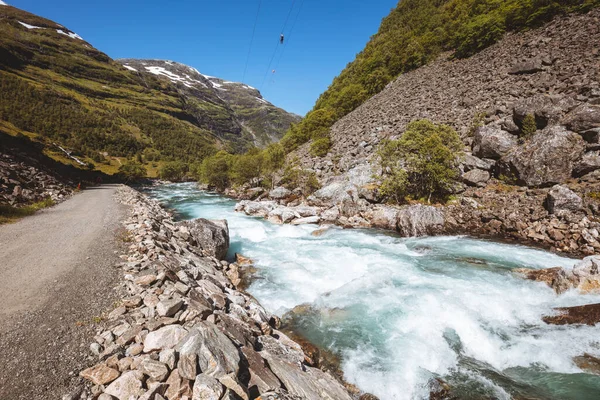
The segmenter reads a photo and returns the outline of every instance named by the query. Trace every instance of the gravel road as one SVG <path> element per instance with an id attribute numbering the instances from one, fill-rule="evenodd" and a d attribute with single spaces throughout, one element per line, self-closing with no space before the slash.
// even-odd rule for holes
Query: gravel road
<path id="1" fill-rule="evenodd" d="M 13 224 L 0 225 L 0 355 L 0 399 L 61 399 L 63 395 L 77 391 L 82 382 L 77 376 L 78 371 L 92 362 L 88 346 L 98 328 L 98 317 L 111 310 L 118 294 L 119 271 L 114 267 L 117 263 L 124 243 L 118 238 L 122 228 L 120 223 L 127 209 L 113 199 L 118 186 L 106 185 L 88 189 L 66 201 Z"/>

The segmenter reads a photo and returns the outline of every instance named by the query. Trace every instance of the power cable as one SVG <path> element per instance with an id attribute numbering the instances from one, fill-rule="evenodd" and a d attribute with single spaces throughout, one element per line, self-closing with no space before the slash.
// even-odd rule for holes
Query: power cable
<path id="1" fill-rule="evenodd" d="M 286 38 L 286 40 L 281 53 L 275 65 L 274 70 L 277 71 L 277 70 L 287 46 L 288 45 L 293 33 L 294 29 L 299 18 L 300 13 L 301 13 L 304 2 L 304 0 L 302 0 L 299 7 L 298 13 L 297 13 L 293 24 Z"/>
<path id="2" fill-rule="evenodd" d="M 264 76 L 263 80 L 259 89 L 262 90 L 262 86 L 263 87 L 266 80 L 269 72 L 271 68 L 272 63 L 274 59 L 278 49 L 280 45 L 280 40 L 278 37 L 277 44 L 277 45 L 274 50 L 268 65 L 268 67 Z M 295 3 L 296 0 L 293 0 L 291 6 L 281 30 L 281 35 L 284 32 L 294 7 Z"/>
<path id="3" fill-rule="evenodd" d="M 245 78 L 247 71 L 250 56 L 255 35 L 258 19 L 261 7 L 262 0 L 259 0 L 258 7 L 255 20 L 251 38 L 250 45 L 248 52 L 245 66 L 243 76 L 242 83 L 245 83 Z"/>

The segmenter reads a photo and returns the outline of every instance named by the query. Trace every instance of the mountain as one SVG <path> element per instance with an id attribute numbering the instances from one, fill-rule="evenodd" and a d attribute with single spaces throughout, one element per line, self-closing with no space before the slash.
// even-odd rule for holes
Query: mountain
<path id="1" fill-rule="evenodd" d="M 328 138 L 328 128 L 382 90 L 398 76 L 433 62 L 441 53 L 450 52 L 453 58 L 459 59 L 468 57 L 486 48 L 500 40 L 506 32 L 516 32 L 538 27 L 555 17 L 574 12 L 586 12 L 600 4 L 598 0 L 402 0 L 382 21 L 378 31 L 363 49 L 332 82 L 328 88 L 317 100 L 314 107 L 296 129 L 290 130 L 282 143 L 289 152 L 305 142 Z"/>
<path id="2" fill-rule="evenodd" d="M 280 139 L 291 124 L 299 121 L 300 117 L 276 107 L 264 99 L 258 90 L 245 84 L 226 80 L 202 74 L 195 68 L 176 62 L 164 60 L 119 59 L 118 61 L 134 73 L 150 73 L 170 80 L 178 89 L 184 99 L 185 108 L 196 117 L 201 127 L 210 130 L 220 132 L 223 138 L 244 145 L 250 144 L 259 147 L 263 147 Z"/>
<path id="3" fill-rule="evenodd" d="M 60 24 L 2 3 L 0 10 L 0 133 L 13 135 L 24 134 L 33 140 L 45 143 L 48 153 L 65 158 L 58 146 L 66 147 L 69 159 L 74 155 L 108 172 L 114 172 L 125 159 L 135 157 L 153 163 L 158 160 L 178 160 L 196 162 L 220 149 L 239 151 L 253 144 L 263 145 L 282 134 L 297 117 L 275 107 L 263 100 L 257 91 L 248 88 L 244 94 L 243 85 L 232 85 L 231 95 L 215 88 L 221 81 L 215 78 L 208 79 L 187 67 L 176 65 L 191 76 L 191 83 L 175 82 L 173 76 L 169 78 L 148 70 L 134 71 L 113 60 L 72 31 Z"/>

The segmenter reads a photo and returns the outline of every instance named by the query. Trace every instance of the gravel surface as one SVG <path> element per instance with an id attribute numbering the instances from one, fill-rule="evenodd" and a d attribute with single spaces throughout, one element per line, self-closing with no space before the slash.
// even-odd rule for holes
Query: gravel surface
<path id="1" fill-rule="evenodd" d="M 61 399 L 63 395 L 76 392 L 84 384 L 77 372 L 94 362 L 88 347 L 102 322 L 100 317 L 111 310 L 118 297 L 119 272 L 115 267 L 125 244 L 120 238 L 123 229 L 120 224 L 127 208 L 116 202 L 114 196 L 118 186 L 106 185 L 88 189 L 65 202 L 13 224 L 0 226 L 0 300 L 2 305 L 0 314 L 0 399 Z"/>

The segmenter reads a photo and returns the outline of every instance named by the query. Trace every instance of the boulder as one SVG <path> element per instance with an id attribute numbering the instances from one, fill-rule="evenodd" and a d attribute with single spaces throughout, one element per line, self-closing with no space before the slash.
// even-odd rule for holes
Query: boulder
<path id="1" fill-rule="evenodd" d="M 249 347 L 243 346 L 241 351 L 247 362 L 250 375 L 250 379 L 248 383 L 248 387 L 251 391 L 255 386 L 259 394 L 279 389 L 281 384 L 277 378 L 266 365 L 265 361 L 258 352 Z"/>
<path id="2" fill-rule="evenodd" d="M 533 187 L 546 186 L 562 183 L 571 178 L 575 163 L 581 156 L 585 149 L 585 143 L 580 136 L 567 130 L 561 126 L 552 126 L 536 133 L 530 141 L 512 150 L 498 162 L 498 173 L 516 179 L 518 183 Z"/>
<path id="3" fill-rule="evenodd" d="M 486 125 L 488 126 L 479 127 L 475 132 L 473 144 L 473 154 L 478 157 L 482 158 L 499 159 L 506 154 L 518 144 L 516 137 L 504 131 L 495 125 Z"/>
<path id="4" fill-rule="evenodd" d="M 316 368 L 302 366 L 296 363 L 291 363 L 283 360 L 277 357 L 273 357 L 267 353 L 267 360 L 272 371 L 279 379 L 283 384 L 289 393 L 298 396 L 303 399 L 312 400 L 332 399 L 341 400 L 351 400 L 352 398 L 340 383 L 330 375 Z"/>
<path id="5" fill-rule="evenodd" d="M 576 162 L 573 168 L 573 176 L 580 177 L 596 170 L 600 169 L 600 151 L 593 151 L 585 154 Z"/>
<path id="6" fill-rule="evenodd" d="M 90 381 L 96 385 L 104 385 L 113 381 L 118 378 L 120 374 L 116 369 L 110 368 L 104 364 L 98 364 L 85 370 L 80 372 L 80 376 Z"/>
<path id="7" fill-rule="evenodd" d="M 531 74 L 539 72 L 543 70 L 542 60 L 536 58 L 522 62 L 520 62 L 515 64 L 508 70 L 508 74 L 515 75 Z"/>
<path id="8" fill-rule="evenodd" d="M 574 109 L 566 115 L 562 122 L 568 129 L 578 133 L 588 131 L 593 129 L 600 128 L 600 105 L 582 104 Z"/>
<path id="9" fill-rule="evenodd" d="M 188 333 L 187 329 L 179 325 L 168 325 L 146 335 L 143 349 L 146 353 L 156 350 L 170 349 L 175 347 Z"/>
<path id="10" fill-rule="evenodd" d="M 565 186 L 559 185 L 555 185 L 548 193 L 545 202 L 546 207 L 549 213 L 553 214 L 559 211 L 565 210 L 574 212 L 582 210 L 583 204 L 582 199 L 574 192 Z"/>
<path id="11" fill-rule="evenodd" d="M 437 208 L 432 206 L 427 206 L 420 204 L 419 204 L 401 208 L 398 213 L 397 224 L 397 231 L 403 236 L 407 237 L 431 235 L 437 233 L 443 228 L 445 222 L 444 213 Z"/>
<path id="12" fill-rule="evenodd" d="M 562 113 L 561 107 L 555 105 L 551 98 L 545 95 L 538 95 L 520 101 L 513 107 L 513 119 L 518 126 L 522 126 L 523 121 L 527 115 L 534 115 L 538 129 L 544 129 L 548 124 L 558 122 Z"/>
<path id="13" fill-rule="evenodd" d="M 197 246 L 203 250 L 208 255 L 213 256 L 219 259 L 224 259 L 227 253 L 229 246 L 229 234 L 227 220 L 209 220 L 200 218 L 198 219 L 178 222 L 177 225 L 181 230 L 182 227 L 188 231 L 190 236 L 190 244 Z"/>
<path id="14" fill-rule="evenodd" d="M 292 222 L 293 225 L 312 224 L 318 224 L 321 218 L 318 216 L 311 216 L 313 217 L 308 217 L 296 219 L 293 221 Z"/>
<path id="15" fill-rule="evenodd" d="M 169 369 L 167 368 L 166 364 L 162 363 L 162 362 L 151 359 L 144 359 L 141 363 L 139 368 L 143 373 L 151 378 L 155 381 L 164 381 L 167 377 L 169 373 Z"/>
<path id="16" fill-rule="evenodd" d="M 158 315 L 162 316 L 171 317 L 175 315 L 183 305 L 183 301 L 180 299 L 167 299 L 159 302 L 156 306 L 156 310 Z"/>
<path id="17" fill-rule="evenodd" d="M 484 187 L 490 178 L 490 174 L 488 171 L 484 171 L 479 169 L 473 169 L 464 173 L 462 176 L 462 180 L 468 185 L 473 186 Z"/>
<path id="18" fill-rule="evenodd" d="M 308 200 L 311 204 L 318 205 L 335 205 L 341 203 L 345 200 L 353 200 L 352 191 L 356 192 L 356 187 L 348 182 L 346 181 L 338 181 L 323 187 L 311 195 Z"/>
<path id="19" fill-rule="evenodd" d="M 277 202 L 271 201 L 247 201 L 242 203 L 241 201 L 239 209 L 236 205 L 236 211 L 244 211 L 247 215 L 251 215 L 266 218 L 270 212 L 278 206 Z"/>
<path id="20" fill-rule="evenodd" d="M 280 200 L 289 197 L 292 193 L 291 191 L 283 187 L 277 187 L 275 188 L 269 192 L 269 198 L 276 200 Z"/>
<path id="21" fill-rule="evenodd" d="M 396 208 L 380 205 L 382 206 L 376 206 L 373 210 L 370 217 L 370 223 L 373 227 L 382 229 L 395 230 L 396 228 L 398 216 L 398 209 Z"/>
<path id="22" fill-rule="evenodd" d="M 180 357 L 193 354 L 197 356 L 200 369 L 203 373 L 216 378 L 238 370 L 240 358 L 237 349 L 228 337 L 223 334 L 214 324 L 204 321 L 197 324 L 191 329 L 186 337 L 181 340 L 177 346 L 176 350 L 180 353 Z"/>
<path id="23" fill-rule="evenodd" d="M 543 321 L 549 324 L 556 325 L 584 324 L 594 326 L 600 322 L 600 304 L 588 304 L 588 305 L 569 307 L 563 307 L 554 309 L 559 313 L 557 315 L 547 316 L 543 317 Z"/>
<path id="24" fill-rule="evenodd" d="M 597 147 L 597 146 L 600 142 L 600 128 L 593 128 L 595 129 L 590 129 L 579 133 L 586 142 L 593 146 L 590 147 Z"/>
<path id="25" fill-rule="evenodd" d="M 106 388 L 105 393 L 114 397 L 120 400 L 129 400 L 132 398 L 136 399 L 143 394 L 142 383 L 143 374 L 138 371 L 131 371 L 125 373 L 120 377 L 114 381 Z"/>
<path id="26" fill-rule="evenodd" d="M 462 164 L 465 171 L 469 171 L 474 169 L 478 169 L 488 171 L 492 170 L 495 164 L 494 160 L 485 159 L 481 159 L 470 154 L 465 154 Z"/>
<path id="27" fill-rule="evenodd" d="M 321 215 L 322 221 L 328 222 L 332 223 L 337 221 L 340 215 L 340 211 L 338 206 L 334 206 L 322 212 Z"/>
<path id="28" fill-rule="evenodd" d="M 225 390 L 222 384 L 216 379 L 203 373 L 197 376 L 194 383 L 193 390 L 192 400 L 220 400 Z"/>

